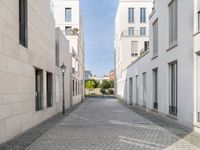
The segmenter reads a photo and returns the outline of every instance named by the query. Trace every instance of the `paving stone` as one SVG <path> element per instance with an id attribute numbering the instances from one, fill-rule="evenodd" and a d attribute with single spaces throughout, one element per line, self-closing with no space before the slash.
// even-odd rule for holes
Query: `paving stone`
<path id="1" fill-rule="evenodd" d="M 199 148 L 200 139 L 198 142 L 200 135 L 194 132 L 189 132 L 180 126 L 175 123 L 169 122 L 160 116 L 148 113 L 136 107 L 130 106 L 115 99 L 105 98 L 91 98 L 86 101 L 77 109 L 68 116 L 61 121 L 53 128 L 46 133 L 40 138 L 32 145 L 27 149 L 32 150 L 159 150 L 163 149 L 174 150 L 198 150 Z"/>

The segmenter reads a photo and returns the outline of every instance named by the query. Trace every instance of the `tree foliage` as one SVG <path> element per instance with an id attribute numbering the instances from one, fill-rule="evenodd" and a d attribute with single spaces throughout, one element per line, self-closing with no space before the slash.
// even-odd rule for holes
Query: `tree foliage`
<path id="1" fill-rule="evenodd" d="M 92 91 L 95 87 L 95 82 L 90 80 L 86 82 L 85 87 L 87 89 L 90 91 Z"/>
<path id="2" fill-rule="evenodd" d="M 84 82 L 87 83 L 89 81 L 93 81 L 95 83 L 94 88 L 98 88 L 98 87 L 100 83 L 100 82 L 94 79 L 89 79 Z"/>
<path id="3" fill-rule="evenodd" d="M 103 80 L 100 86 L 101 89 L 109 89 L 110 87 L 110 82 L 109 84 L 108 80 Z"/>

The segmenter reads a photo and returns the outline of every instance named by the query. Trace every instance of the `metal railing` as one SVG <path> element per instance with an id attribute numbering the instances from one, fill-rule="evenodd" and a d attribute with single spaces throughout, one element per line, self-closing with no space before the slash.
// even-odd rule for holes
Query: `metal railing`
<path id="1" fill-rule="evenodd" d="M 66 36 L 79 36 L 79 34 L 77 30 L 73 29 L 67 29 L 62 32 L 64 32 Z"/>
<path id="2" fill-rule="evenodd" d="M 145 36 L 149 36 L 149 30 L 142 30 L 144 31 L 136 30 L 133 31 L 125 30 L 123 32 L 122 30 L 121 37 L 132 37 Z"/>

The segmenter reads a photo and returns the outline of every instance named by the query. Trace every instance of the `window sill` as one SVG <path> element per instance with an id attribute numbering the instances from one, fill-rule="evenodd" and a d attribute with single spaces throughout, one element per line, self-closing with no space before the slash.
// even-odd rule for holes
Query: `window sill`
<path id="1" fill-rule="evenodd" d="M 179 45 L 177 44 L 176 44 L 172 46 L 166 50 L 167 52 L 173 49 Z"/>
<path id="2" fill-rule="evenodd" d="M 151 60 L 153 60 L 157 58 L 158 56 L 159 55 L 154 55 L 156 56 L 153 56 Z"/>

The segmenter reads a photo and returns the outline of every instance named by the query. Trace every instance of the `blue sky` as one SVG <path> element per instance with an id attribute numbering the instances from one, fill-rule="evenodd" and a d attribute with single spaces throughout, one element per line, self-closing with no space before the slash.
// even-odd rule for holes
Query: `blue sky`
<path id="1" fill-rule="evenodd" d="M 92 73 L 99 76 L 108 74 L 114 67 L 114 22 L 117 8 L 118 4 L 118 0 L 79 0 L 81 1 L 81 5 L 82 13 L 84 21 L 84 27 L 85 49 L 85 69 L 88 70 L 92 71 Z"/>

